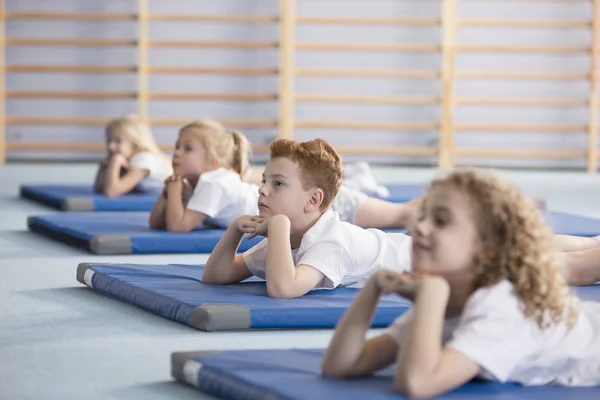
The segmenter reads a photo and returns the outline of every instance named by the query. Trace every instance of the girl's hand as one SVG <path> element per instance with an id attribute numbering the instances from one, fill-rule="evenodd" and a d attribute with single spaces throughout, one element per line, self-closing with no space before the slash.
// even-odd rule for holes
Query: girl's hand
<path id="1" fill-rule="evenodd" d="M 122 168 L 127 168 L 129 167 L 129 163 L 126 157 L 120 154 L 120 153 L 116 153 L 112 155 L 108 161 L 108 164 L 115 167 Z"/>
<path id="2" fill-rule="evenodd" d="M 405 298 L 413 299 L 418 291 L 419 284 L 421 280 L 421 275 L 414 273 L 400 273 L 386 269 L 378 270 L 373 278 L 376 280 L 377 286 L 382 294 L 395 293 Z"/>

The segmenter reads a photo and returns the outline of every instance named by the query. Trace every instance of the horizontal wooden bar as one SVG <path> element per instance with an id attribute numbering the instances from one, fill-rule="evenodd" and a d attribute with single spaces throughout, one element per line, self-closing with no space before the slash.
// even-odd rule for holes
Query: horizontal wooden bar
<path id="1" fill-rule="evenodd" d="M 106 147 L 105 143 L 93 143 L 71 142 L 7 142 L 7 150 L 20 151 L 105 151 Z M 268 145 L 253 145 L 251 150 L 255 153 L 266 153 L 270 150 Z M 173 144 L 158 144 L 162 151 L 172 151 L 174 146 Z"/>
<path id="2" fill-rule="evenodd" d="M 543 54 L 588 54 L 591 48 L 585 47 L 559 46 L 540 46 L 518 45 L 468 45 L 464 44 L 462 45 L 456 45 L 454 50 L 458 52 L 488 52 L 511 53 Z"/>
<path id="3" fill-rule="evenodd" d="M 6 123 L 10 125 L 71 125 L 94 126 L 105 126 L 110 120 L 109 118 L 87 117 L 39 117 L 7 116 Z M 277 122 L 273 120 L 232 120 L 220 120 L 220 122 L 227 126 L 251 128 L 259 127 L 266 128 L 277 127 Z M 198 117 L 190 118 L 150 118 L 149 124 L 159 126 L 180 126 L 189 123 Z"/>
<path id="4" fill-rule="evenodd" d="M 405 26 L 435 26 L 441 23 L 440 19 L 432 18 L 406 18 L 384 17 L 337 17 L 301 16 L 296 18 L 296 24 L 326 24 L 349 25 L 382 25 Z"/>
<path id="5" fill-rule="evenodd" d="M 342 121 L 322 121 L 300 120 L 295 121 L 295 128 L 320 128 L 343 129 L 354 129 L 361 130 L 365 129 L 382 130 L 422 130 L 427 131 L 440 129 L 438 123 L 416 122 L 376 122 Z"/>
<path id="6" fill-rule="evenodd" d="M 248 93 L 176 93 L 157 92 L 153 93 L 148 93 L 148 98 L 156 100 L 219 100 L 242 101 L 270 101 L 277 100 L 278 97 L 276 93 L 260 93 L 256 94 Z"/>
<path id="7" fill-rule="evenodd" d="M 586 151 L 572 150 L 553 150 L 521 149 L 502 149 L 480 148 L 455 148 L 454 151 L 455 156 L 476 157 L 487 157 L 510 158 L 538 158 L 561 159 L 575 159 L 584 160 L 587 153 Z"/>
<path id="8" fill-rule="evenodd" d="M 19 98 L 42 99 L 118 99 L 137 98 L 137 92 L 92 92 L 70 91 L 15 91 L 7 91 L 5 95 L 9 98 Z"/>
<path id="9" fill-rule="evenodd" d="M 587 20 L 574 20 L 570 21 L 566 20 L 550 20 L 528 19 L 516 19 L 512 20 L 492 19 L 458 19 L 456 22 L 457 26 L 470 27 L 482 27 L 486 28 L 495 27 L 504 28 L 502 27 L 513 28 L 559 28 L 563 29 L 576 28 L 587 28 L 591 27 L 591 21 Z"/>
<path id="10" fill-rule="evenodd" d="M 19 46 L 65 46 L 98 47 L 116 47 L 137 46 L 137 40 L 113 39 L 61 39 L 38 38 L 6 38 L 6 45 Z"/>
<path id="11" fill-rule="evenodd" d="M 151 21 L 160 22 L 212 22 L 235 23 L 276 23 L 279 21 L 279 17 L 274 15 L 273 16 L 265 15 L 200 15 L 178 14 L 149 14 L 147 18 Z"/>
<path id="12" fill-rule="evenodd" d="M 507 132 L 541 132 L 564 133 L 580 133 L 586 130 L 586 125 L 576 125 L 566 124 L 562 125 L 558 124 L 529 124 L 523 123 L 519 124 L 499 123 L 456 123 L 454 127 L 456 131 L 484 131 Z"/>
<path id="13" fill-rule="evenodd" d="M 86 21 L 90 20 L 105 21 L 137 20 L 137 15 L 134 13 L 76 13 L 38 12 L 7 12 L 4 14 L 6 20 L 81 20 Z"/>
<path id="14" fill-rule="evenodd" d="M 148 69 L 149 73 L 162 74 L 204 74 L 227 75 L 274 75 L 278 74 L 278 68 L 242 68 L 220 67 L 179 67 L 159 66 L 157 67 L 149 67 Z"/>
<path id="15" fill-rule="evenodd" d="M 589 74 L 583 73 L 544 72 L 532 71 L 496 71 L 474 70 L 467 70 L 465 71 L 456 71 L 455 75 L 457 78 L 474 79 L 524 79 L 528 80 L 532 79 L 543 80 L 585 80 L 589 79 Z"/>
<path id="16" fill-rule="evenodd" d="M 416 147 L 390 146 L 335 146 L 337 151 L 344 154 L 354 154 L 377 155 L 394 155 L 417 156 L 435 156 L 437 152 L 436 148 Z"/>
<path id="17" fill-rule="evenodd" d="M 326 102 L 349 103 L 374 103 L 397 104 L 435 104 L 439 103 L 440 99 L 432 96 L 377 96 L 355 95 L 333 95 L 321 94 L 299 93 L 296 96 L 296 101 L 311 102 Z"/>
<path id="18" fill-rule="evenodd" d="M 400 44 L 388 43 L 386 44 L 376 43 L 319 43 L 301 42 L 296 44 L 296 49 L 299 50 L 326 51 L 376 51 L 411 52 L 438 52 L 440 49 L 440 45 L 436 44 Z"/>
<path id="19" fill-rule="evenodd" d="M 347 68 L 335 69 L 331 68 L 327 69 L 323 68 L 297 68 L 295 75 L 298 76 L 322 76 L 345 77 L 376 77 L 385 78 L 389 77 L 396 78 L 437 78 L 440 76 L 440 72 L 436 70 L 406 70 L 384 69 Z"/>
<path id="20" fill-rule="evenodd" d="M 55 65 L 34 65 L 14 64 L 6 66 L 6 72 L 25 73 L 89 73 L 98 74 L 121 73 L 134 73 L 138 71 L 136 66 L 91 66 Z"/>
<path id="21" fill-rule="evenodd" d="M 251 49 L 275 48 L 279 47 L 277 42 L 242 41 L 192 41 L 170 40 L 152 40 L 147 43 L 151 47 L 183 47 L 206 48 L 228 48 Z"/>
<path id="22" fill-rule="evenodd" d="M 589 101 L 586 99 L 540 98 L 498 98 L 476 97 L 457 97 L 455 100 L 456 104 L 469 105 L 479 105 L 486 106 L 490 105 L 497 106 L 544 106 L 567 107 L 584 107 L 588 105 Z"/>

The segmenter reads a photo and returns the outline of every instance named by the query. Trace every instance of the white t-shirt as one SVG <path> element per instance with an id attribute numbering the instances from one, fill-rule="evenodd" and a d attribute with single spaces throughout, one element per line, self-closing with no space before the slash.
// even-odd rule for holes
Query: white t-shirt
<path id="1" fill-rule="evenodd" d="M 219 168 L 212 171 L 207 172 L 201 175 L 186 208 L 205 214 L 209 218 L 204 223 L 226 228 L 232 223 L 234 219 L 242 215 L 258 215 L 258 186 L 251 184 L 242 181 L 239 175 L 225 168 Z"/>
<path id="2" fill-rule="evenodd" d="M 337 213 L 330 210 L 325 212 L 313 226 L 304 234 L 299 248 L 291 250 L 295 266 L 302 264 L 309 265 L 323 273 L 325 277 L 315 288 L 320 289 L 331 289 L 338 286 L 351 287 L 362 287 L 368 278 L 379 269 L 385 268 L 401 272 L 409 270 L 411 265 L 411 248 L 412 238 L 402 233 L 388 233 L 375 229 L 364 229 L 346 222 L 340 221 Z M 250 272 L 256 276 L 265 279 L 268 238 L 242 254 Z"/>
<path id="3" fill-rule="evenodd" d="M 442 340 L 444 345 L 463 354 L 480 366 L 479 378 L 502 382 L 516 382 L 526 385 L 538 385 L 551 384 L 569 386 L 591 386 L 600 385 L 600 303 L 589 301 L 581 302 L 581 311 L 575 324 L 570 329 L 564 322 L 552 325 L 544 330 L 539 329 L 535 318 L 525 316 L 522 310 L 522 304 L 510 282 L 505 280 L 493 286 L 478 289 L 469 298 L 460 317 L 445 319 Z M 397 343 L 401 344 L 412 316 L 411 310 L 397 319 L 386 331 Z"/>
<path id="4" fill-rule="evenodd" d="M 161 155 L 151 152 L 141 152 L 132 156 L 128 163 L 130 168 L 149 170 L 149 174 L 137 185 L 137 189 L 144 192 L 150 192 L 163 190 L 164 182 L 172 173 L 170 166 L 165 157 Z"/>

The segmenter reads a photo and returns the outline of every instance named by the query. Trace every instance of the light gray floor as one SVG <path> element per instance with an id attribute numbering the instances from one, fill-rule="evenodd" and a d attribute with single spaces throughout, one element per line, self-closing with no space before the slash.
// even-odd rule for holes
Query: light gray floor
<path id="1" fill-rule="evenodd" d="M 94 171 L 93 165 L 44 165 L 11 164 L 0 167 L 0 399 L 7 399 L 191 399 L 206 398 L 192 390 L 172 382 L 169 367 L 169 355 L 175 351 L 253 348 L 325 347 L 331 336 L 331 330 L 204 333 L 157 317 L 82 287 L 75 279 L 76 265 L 81 262 L 180 263 L 199 264 L 207 260 L 205 255 L 96 256 L 26 232 L 26 217 L 32 214 L 51 213 L 55 211 L 17 198 L 18 186 L 24 183 L 85 183 L 91 181 Z M 545 198 L 552 209 L 600 217 L 600 177 L 581 173 L 528 172 L 500 172 L 533 195 Z M 425 182 L 435 174 L 430 170 L 380 168 L 375 171 L 378 178 L 385 182 Z"/>

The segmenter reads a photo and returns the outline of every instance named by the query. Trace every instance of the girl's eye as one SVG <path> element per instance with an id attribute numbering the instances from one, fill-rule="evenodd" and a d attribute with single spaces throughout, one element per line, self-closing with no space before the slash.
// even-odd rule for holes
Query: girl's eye
<path id="1" fill-rule="evenodd" d="M 274 184 L 275 187 L 278 187 L 283 185 L 283 183 L 279 181 L 275 181 Z"/>

